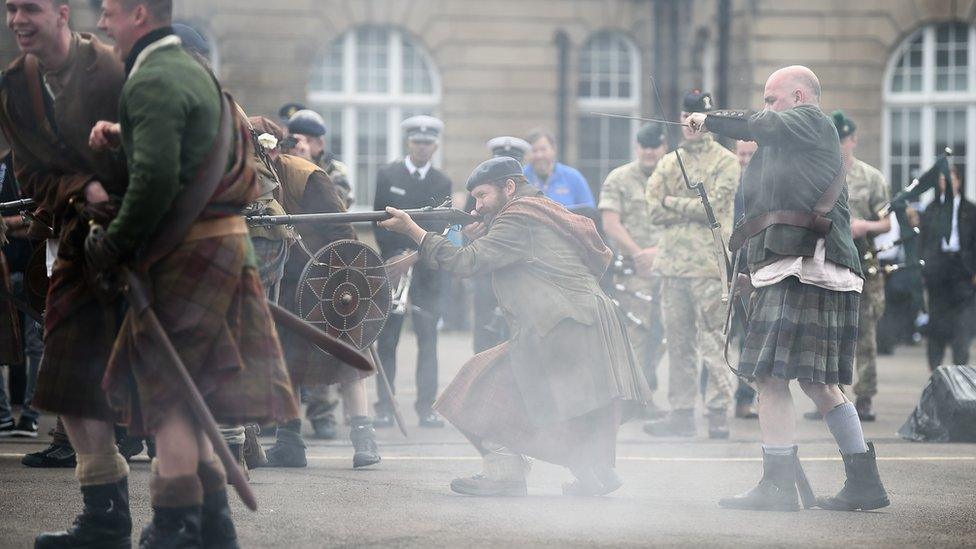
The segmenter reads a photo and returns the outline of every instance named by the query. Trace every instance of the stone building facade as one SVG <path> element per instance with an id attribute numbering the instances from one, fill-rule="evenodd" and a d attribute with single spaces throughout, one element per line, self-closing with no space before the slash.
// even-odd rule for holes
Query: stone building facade
<path id="1" fill-rule="evenodd" d="M 530 129 L 547 128 L 558 137 L 561 160 L 580 168 L 596 188 L 611 167 L 630 159 L 636 122 L 595 116 L 591 112 L 676 117 L 681 94 L 692 87 L 712 91 L 719 106 L 760 107 L 762 84 L 771 71 L 788 64 L 807 64 L 822 77 L 824 109 L 842 108 L 859 123 L 859 157 L 879 167 L 900 187 L 920 167 L 926 167 L 942 147 L 950 144 L 966 167 L 968 194 L 976 194 L 976 127 L 976 0 L 515 0 L 289 0 L 271 3 L 257 0 L 175 0 L 178 18 L 195 26 L 216 45 L 218 71 L 225 85 L 250 112 L 274 115 L 282 104 L 296 100 L 320 111 L 329 121 L 332 148 L 351 166 L 359 204 L 369 204 L 375 167 L 403 153 L 399 121 L 410 114 L 427 113 L 441 117 L 447 124 L 438 161 L 459 186 L 473 165 L 489 155 L 484 142 L 497 135 L 525 135 Z M 72 3 L 74 26 L 82 31 L 94 28 L 97 1 L 77 0 Z M 8 32 L 0 41 L 0 53 L 5 61 L 16 54 Z"/>

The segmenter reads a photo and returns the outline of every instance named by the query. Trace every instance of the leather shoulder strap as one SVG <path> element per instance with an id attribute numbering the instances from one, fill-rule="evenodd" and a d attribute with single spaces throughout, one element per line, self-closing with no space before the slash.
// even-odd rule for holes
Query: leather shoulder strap
<path id="1" fill-rule="evenodd" d="M 29 54 L 25 56 L 24 65 L 25 75 L 33 113 L 38 124 L 43 123 L 46 119 L 46 112 L 43 94 L 41 87 L 41 79 L 38 59 L 33 55 Z"/>
<path id="2" fill-rule="evenodd" d="M 837 175 L 818 200 L 812 211 L 784 210 L 770 211 L 747 220 L 736 226 L 730 238 L 729 245 L 730 250 L 734 252 L 739 250 L 749 239 L 773 225 L 788 225 L 808 229 L 821 236 L 827 236 L 832 226 L 832 220 L 826 216 L 835 206 L 843 190 L 846 180 L 846 171 L 841 160 L 841 165 Z"/>

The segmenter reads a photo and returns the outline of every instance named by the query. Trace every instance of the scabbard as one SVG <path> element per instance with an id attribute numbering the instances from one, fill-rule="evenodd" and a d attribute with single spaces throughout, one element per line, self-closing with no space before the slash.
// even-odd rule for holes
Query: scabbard
<path id="1" fill-rule="evenodd" d="M 370 360 L 354 347 L 329 335 L 323 331 L 304 321 L 300 318 L 272 301 L 268 300 L 268 305 L 277 324 L 315 345 L 325 352 L 352 367 L 367 372 L 373 372 L 374 368 Z"/>
<path id="2" fill-rule="evenodd" d="M 173 378 L 180 388 L 188 407 L 196 422 L 209 440 L 226 471 L 228 479 L 245 505 L 253 511 L 257 509 L 257 500 L 247 481 L 243 472 L 231 453 L 224 439 L 220 433 L 216 422 L 186 367 L 151 307 L 149 297 L 140 278 L 130 269 L 123 267 L 121 272 L 126 282 L 126 297 L 131 307 L 129 314 L 146 327 L 150 335 L 162 349 L 174 374 Z"/>

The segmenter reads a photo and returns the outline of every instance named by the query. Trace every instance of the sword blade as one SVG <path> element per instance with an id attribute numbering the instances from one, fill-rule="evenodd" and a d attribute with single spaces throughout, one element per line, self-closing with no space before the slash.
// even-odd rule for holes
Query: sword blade
<path id="1" fill-rule="evenodd" d="M 689 125 L 687 124 L 654 118 L 640 117 L 632 116 L 601 112 L 594 112 L 592 111 L 588 113 L 591 115 L 616 118 L 662 123 L 663 124 L 676 126 L 689 127 Z"/>

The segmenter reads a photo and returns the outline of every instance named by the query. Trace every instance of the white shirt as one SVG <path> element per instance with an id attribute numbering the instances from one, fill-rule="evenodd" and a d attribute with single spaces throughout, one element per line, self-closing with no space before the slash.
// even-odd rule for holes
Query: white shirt
<path id="1" fill-rule="evenodd" d="M 754 287 L 758 288 L 773 285 L 791 276 L 797 277 L 801 283 L 813 285 L 829 290 L 844 292 L 849 291 L 861 292 L 863 288 L 863 279 L 848 268 L 826 260 L 825 255 L 825 239 L 819 239 L 816 244 L 815 252 L 813 257 L 785 257 L 759 268 L 752 273 L 751 280 Z"/>
<path id="2" fill-rule="evenodd" d="M 944 252 L 959 252 L 961 248 L 960 245 L 958 227 L 958 217 L 961 200 L 961 195 L 954 195 L 953 202 L 952 221 L 950 238 L 947 243 L 944 239 L 940 240 L 941 246 L 941 250 Z"/>
<path id="3" fill-rule="evenodd" d="M 418 168 L 412 161 L 408 155 L 404 161 L 406 167 L 412 177 L 416 172 L 419 172 L 420 180 L 425 179 L 427 174 L 432 166 L 431 162 L 429 161 L 423 166 Z"/>
<path id="4" fill-rule="evenodd" d="M 891 229 L 887 232 L 875 237 L 874 242 L 876 248 L 880 249 L 900 239 L 901 237 L 900 226 L 896 215 L 891 214 L 889 217 L 891 224 Z M 903 247 L 898 245 L 876 254 L 879 260 L 895 263 L 904 261 L 903 256 Z"/>

